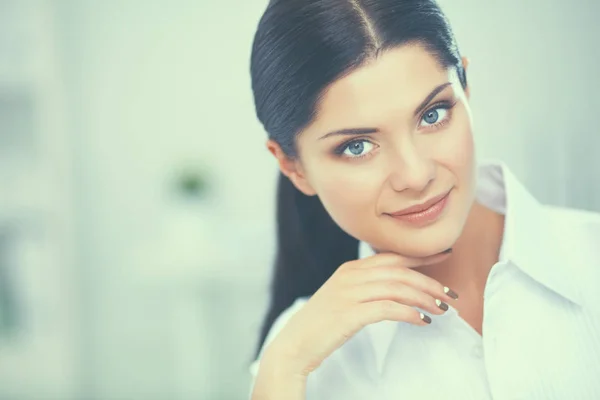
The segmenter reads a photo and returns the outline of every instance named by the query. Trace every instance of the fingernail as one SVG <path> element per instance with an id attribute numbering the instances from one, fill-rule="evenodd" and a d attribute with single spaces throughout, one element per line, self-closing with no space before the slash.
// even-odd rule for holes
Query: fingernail
<path id="1" fill-rule="evenodd" d="M 447 287 L 444 287 L 444 293 L 448 295 L 450 297 L 456 300 L 457 298 L 458 300 L 458 294 L 454 292 L 454 291 Z"/>
<path id="2" fill-rule="evenodd" d="M 445 254 L 452 253 L 453 249 L 451 248 L 448 249 L 442 252 L 442 254 Z"/>
<path id="3" fill-rule="evenodd" d="M 435 300 L 437 306 L 442 310 L 444 311 L 448 311 L 449 307 L 447 304 L 438 299 Z"/>
<path id="4" fill-rule="evenodd" d="M 432 321 L 430 317 L 422 313 L 420 313 L 420 317 L 425 323 L 430 324 Z"/>

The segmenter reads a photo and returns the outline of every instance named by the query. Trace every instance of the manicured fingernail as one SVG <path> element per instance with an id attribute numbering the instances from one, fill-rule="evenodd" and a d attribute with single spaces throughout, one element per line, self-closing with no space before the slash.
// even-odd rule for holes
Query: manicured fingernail
<path id="1" fill-rule="evenodd" d="M 444 311 L 448 311 L 449 307 L 447 304 L 438 299 L 435 300 L 437 306 L 442 310 Z"/>
<path id="2" fill-rule="evenodd" d="M 447 287 L 444 287 L 444 293 L 448 295 L 450 297 L 456 300 L 457 298 L 458 300 L 458 294 L 454 292 L 454 291 Z"/>
<path id="3" fill-rule="evenodd" d="M 422 313 L 420 313 L 420 317 L 425 323 L 430 324 L 432 321 L 430 317 Z"/>
<path id="4" fill-rule="evenodd" d="M 453 249 L 451 248 L 448 249 L 442 252 L 442 254 L 445 254 L 452 253 Z"/>

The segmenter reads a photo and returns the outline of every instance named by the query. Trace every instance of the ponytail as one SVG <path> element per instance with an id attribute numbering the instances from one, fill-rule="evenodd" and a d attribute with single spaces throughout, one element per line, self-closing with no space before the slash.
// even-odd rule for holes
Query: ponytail
<path id="1" fill-rule="evenodd" d="M 331 218 L 317 196 L 307 196 L 298 190 L 287 177 L 280 173 L 277 191 L 277 249 L 274 274 L 270 289 L 270 305 L 262 327 L 257 350 L 258 354 L 276 318 L 291 305 L 299 297 L 310 296 L 316 292 L 342 263 L 358 258 L 358 241 L 343 231 Z"/>

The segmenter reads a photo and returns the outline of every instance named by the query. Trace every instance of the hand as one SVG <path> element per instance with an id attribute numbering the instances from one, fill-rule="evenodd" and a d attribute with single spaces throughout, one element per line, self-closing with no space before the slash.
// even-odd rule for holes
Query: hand
<path id="1" fill-rule="evenodd" d="M 416 267 L 438 263 L 448 257 L 450 253 L 443 253 L 425 258 L 410 258 L 390 253 L 382 253 L 363 259 L 348 262 L 339 267 L 331 277 L 290 320 L 265 352 L 265 354 L 279 370 L 298 377 L 305 377 L 317 368 L 330 354 L 367 325 L 385 320 L 400 321 L 418 325 L 426 325 L 432 322 L 430 317 L 413 308 L 417 307 L 431 314 L 441 315 L 449 308 L 446 303 L 458 298 L 454 292 L 440 283 L 412 269 Z"/>

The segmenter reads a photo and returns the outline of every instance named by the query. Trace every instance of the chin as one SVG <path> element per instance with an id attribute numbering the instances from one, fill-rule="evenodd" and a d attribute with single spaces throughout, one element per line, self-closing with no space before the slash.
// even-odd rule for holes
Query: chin
<path id="1" fill-rule="evenodd" d="M 413 258 L 423 258 L 433 256 L 441 253 L 453 247 L 455 241 L 446 241 L 442 242 L 432 243 L 425 246 L 420 246 L 418 243 L 413 246 L 405 246 L 394 253 Z"/>
<path id="2" fill-rule="evenodd" d="M 454 240 L 444 240 L 442 241 L 433 241 L 429 243 L 425 244 L 421 243 L 405 243 L 401 246 L 396 246 L 396 248 L 390 251 L 397 254 L 408 257 L 415 258 L 423 258 L 435 255 L 443 252 L 453 247 L 456 241 Z"/>
<path id="3" fill-rule="evenodd" d="M 387 236 L 380 246 L 372 246 L 375 248 L 409 257 L 420 258 L 426 257 L 438 254 L 454 246 L 459 238 L 463 228 L 464 222 L 451 218 L 447 218 L 424 229 L 387 229 L 385 233 L 395 232 L 392 237 Z"/>

